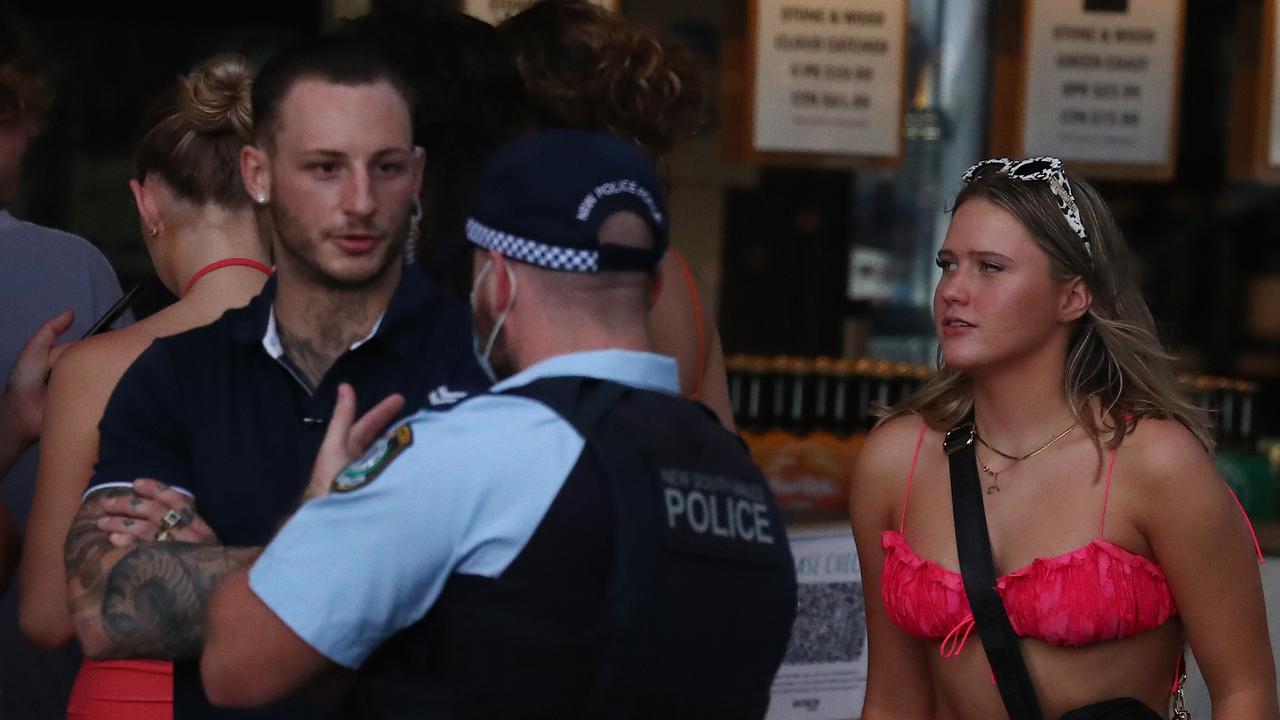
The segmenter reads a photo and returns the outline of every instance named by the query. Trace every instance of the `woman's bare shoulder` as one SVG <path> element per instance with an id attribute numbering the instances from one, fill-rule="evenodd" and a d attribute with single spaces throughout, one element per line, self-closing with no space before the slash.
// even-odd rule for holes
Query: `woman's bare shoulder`
<path id="1" fill-rule="evenodd" d="M 856 470 L 864 477 L 884 478 L 900 476 L 906 472 L 924 428 L 925 444 L 935 432 L 925 427 L 923 419 L 916 414 L 907 414 L 888 419 L 871 431 L 859 451 Z"/>
<path id="2" fill-rule="evenodd" d="M 1159 418 L 1140 418 L 1117 450 L 1117 463 L 1123 462 L 1134 481 L 1146 489 L 1175 493 L 1186 484 L 1216 480 L 1209 454 L 1187 428 L 1175 420 Z"/>
<path id="3" fill-rule="evenodd" d="M 63 352 L 54 368 L 52 381 L 56 383 L 70 383 L 84 391 L 99 390 L 108 395 L 127 369 L 156 338 L 159 330 L 149 318 L 124 328 L 74 342 Z"/>

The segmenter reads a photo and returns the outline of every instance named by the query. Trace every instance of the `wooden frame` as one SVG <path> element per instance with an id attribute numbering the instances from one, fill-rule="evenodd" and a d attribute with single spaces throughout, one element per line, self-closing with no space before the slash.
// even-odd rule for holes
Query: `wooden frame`
<path id="1" fill-rule="evenodd" d="M 1031 0 L 997 0 L 995 7 L 995 68 L 993 80 L 993 106 L 988 137 L 990 152 L 993 156 L 1023 157 L 1028 155 L 1025 142 L 1025 118 L 1031 45 Z M 1175 51 L 1171 113 L 1168 136 L 1168 157 L 1162 163 L 1112 163 L 1076 160 L 1064 157 L 1073 172 L 1092 178 L 1122 180 L 1166 181 L 1172 179 L 1176 169 L 1186 26 L 1186 0 L 1171 0 L 1176 3 Z"/>
<path id="2" fill-rule="evenodd" d="M 757 75 L 757 41 L 759 30 L 759 0 L 748 0 L 745 4 L 745 24 L 727 24 L 723 43 L 722 112 L 722 146 L 728 156 L 747 163 L 762 165 L 840 169 L 849 168 L 891 168 L 900 164 L 904 152 L 906 99 L 910 90 L 906 85 L 909 15 L 909 1 L 893 0 L 903 4 L 900 57 L 903 81 L 898 100 L 897 154 L 890 156 L 877 156 L 835 153 L 762 151 L 756 148 L 756 131 L 755 114 Z"/>
<path id="3" fill-rule="evenodd" d="M 1280 166 L 1270 163 L 1271 125 L 1277 100 L 1274 87 L 1277 65 L 1275 57 L 1276 43 L 1277 0 L 1261 0 L 1261 2 L 1241 3 L 1238 16 L 1236 54 L 1233 65 L 1231 101 L 1231 130 L 1228 135 L 1228 176 L 1232 179 L 1280 184 Z"/>

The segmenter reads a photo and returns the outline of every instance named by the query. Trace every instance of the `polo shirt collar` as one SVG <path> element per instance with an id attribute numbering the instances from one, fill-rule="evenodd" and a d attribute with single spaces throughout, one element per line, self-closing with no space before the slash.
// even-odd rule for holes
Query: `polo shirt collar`
<path id="1" fill-rule="evenodd" d="M 677 366 L 674 358 L 654 353 L 615 349 L 566 354 L 547 359 L 497 383 L 491 388 L 491 392 L 500 392 L 525 385 L 542 378 L 568 376 L 587 377 L 616 382 L 626 385 L 675 395 L 679 395 L 679 382 Z"/>
<path id="2" fill-rule="evenodd" d="M 376 337 L 399 355 L 406 355 L 411 351 L 416 332 L 415 324 L 427 321 L 431 316 L 427 308 L 438 300 L 438 292 L 416 264 L 403 266 L 400 280 L 384 313 L 375 324 L 371 333 L 352 345 L 352 350 Z M 264 286 L 262 291 L 241 311 L 233 311 L 228 320 L 228 332 L 234 338 L 246 344 L 260 343 L 272 357 L 278 358 L 282 353 L 276 329 L 273 306 L 278 288 L 277 278 L 274 274 Z"/>
<path id="3" fill-rule="evenodd" d="M 269 305 L 269 313 L 266 327 L 261 342 L 264 349 L 273 359 L 280 359 L 285 355 L 279 336 L 273 307 Z M 385 310 L 383 315 L 379 316 L 372 329 L 366 336 L 355 341 L 349 346 L 348 351 L 354 351 L 376 335 L 386 315 Z"/>

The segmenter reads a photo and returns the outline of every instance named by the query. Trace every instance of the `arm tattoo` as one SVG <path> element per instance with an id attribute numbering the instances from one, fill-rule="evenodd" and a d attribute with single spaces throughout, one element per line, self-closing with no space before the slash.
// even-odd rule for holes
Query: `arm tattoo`
<path id="1" fill-rule="evenodd" d="M 69 533 L 65 553 L 73 622 L 87 655 L 93 657 L 178 659 L 198 656 L 204 642 L 206 605 L 214 587 L 225 574 L 254 560 L 259 548 L 232 548 L 176 542 L 146 543 L 124 550 L 113 547 L 106 534 L 97 528 L 97 520 L 105 514 L 100 505 L 104 499 L 133 493 L 130 489 L 122 488 L 97 492 L 83 505 Z"/>
<path id="2" fill-rule="evenodd" d="M 74 521 L 67 538 L 64 548 L 64 557 L 68 580 L 73 581 L 85 587 L 92 585 L 98 573 L 103 556 L 113 548 L 106 536 L 97 526 L 97 520 L 105 515 L 100 505 L 103 500 L 133 494 L 130 488 L 109 488 L 93 493 L 85 502 Z"/>
<path id="3" fill-rule="evenodd" d="M 241 564 L 237 559 L 237 551 L 220 546 L 171 542 L 141 545 L 121 558 L 109 572 L 101 601 L 102 622 L 109 643 L 116 653 L 132 657 L 184 658 L 198 656 L 204 641 L 207 603 L 218 580 Z"/>

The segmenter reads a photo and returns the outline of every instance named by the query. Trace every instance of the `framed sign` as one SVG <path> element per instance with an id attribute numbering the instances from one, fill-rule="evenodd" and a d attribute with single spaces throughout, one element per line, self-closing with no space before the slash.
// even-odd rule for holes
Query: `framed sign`
<path id="1" fill-rule="evenodd" d="M 1185 0 L 1024 0 L 998 18 L 996 90 L 990 144 L 995 154 L 1021 157 L 1047 154 L 1063 159 L 1075 171 L 1093 177 L 1162 180 L 1172 179 L 1176 160 L 1185 8 Z"/>
<path id="2" fill-rule="evenodd" d="M 461 8 L 462 12 L 495 25 L 510 16 L 534 4 L 540 0 L 461 0 Z M 615 12 L 620 12 L 620 0 L 589 0 L 591 3 Z"/>
<path id="3" fill-rule="evenodd" d="M 1264 0 L 1260 3 L 1243 3 L 1238 9 L 1237 41 L 1232 77 L 1231 116 L 1231 131 L 1228 135 L 1228 174 L 1232 179 L 1280 183 L 1280 41 L 1280 13 L 1277 8 L 1277 0 Z"/>
<path id="4" fill-rule="evenodd" d="M 740 79 L 741 96 L 725 100 L 743 110 L 736 146 L 731 153 L 746 161 L 773 164 L 895 165 L 902 153 L 908 16 L 908 0 L 748 0 L 745 37 L 739 56 L 725 65 L 740 64 L 745 71 Z"/>
<path id="5" fill-rule="evenodd" d="M 848 522 L 829 525 L 788 526 L 787 533 L 796 567 L 798 590 L 797 614 L 784 660 L 774 680 L 766 720 L 846 720 L 860 716 L 865 696 L 867 673 L 867 637 L 863 605 L 864 597 L 858 555 Z"/>

